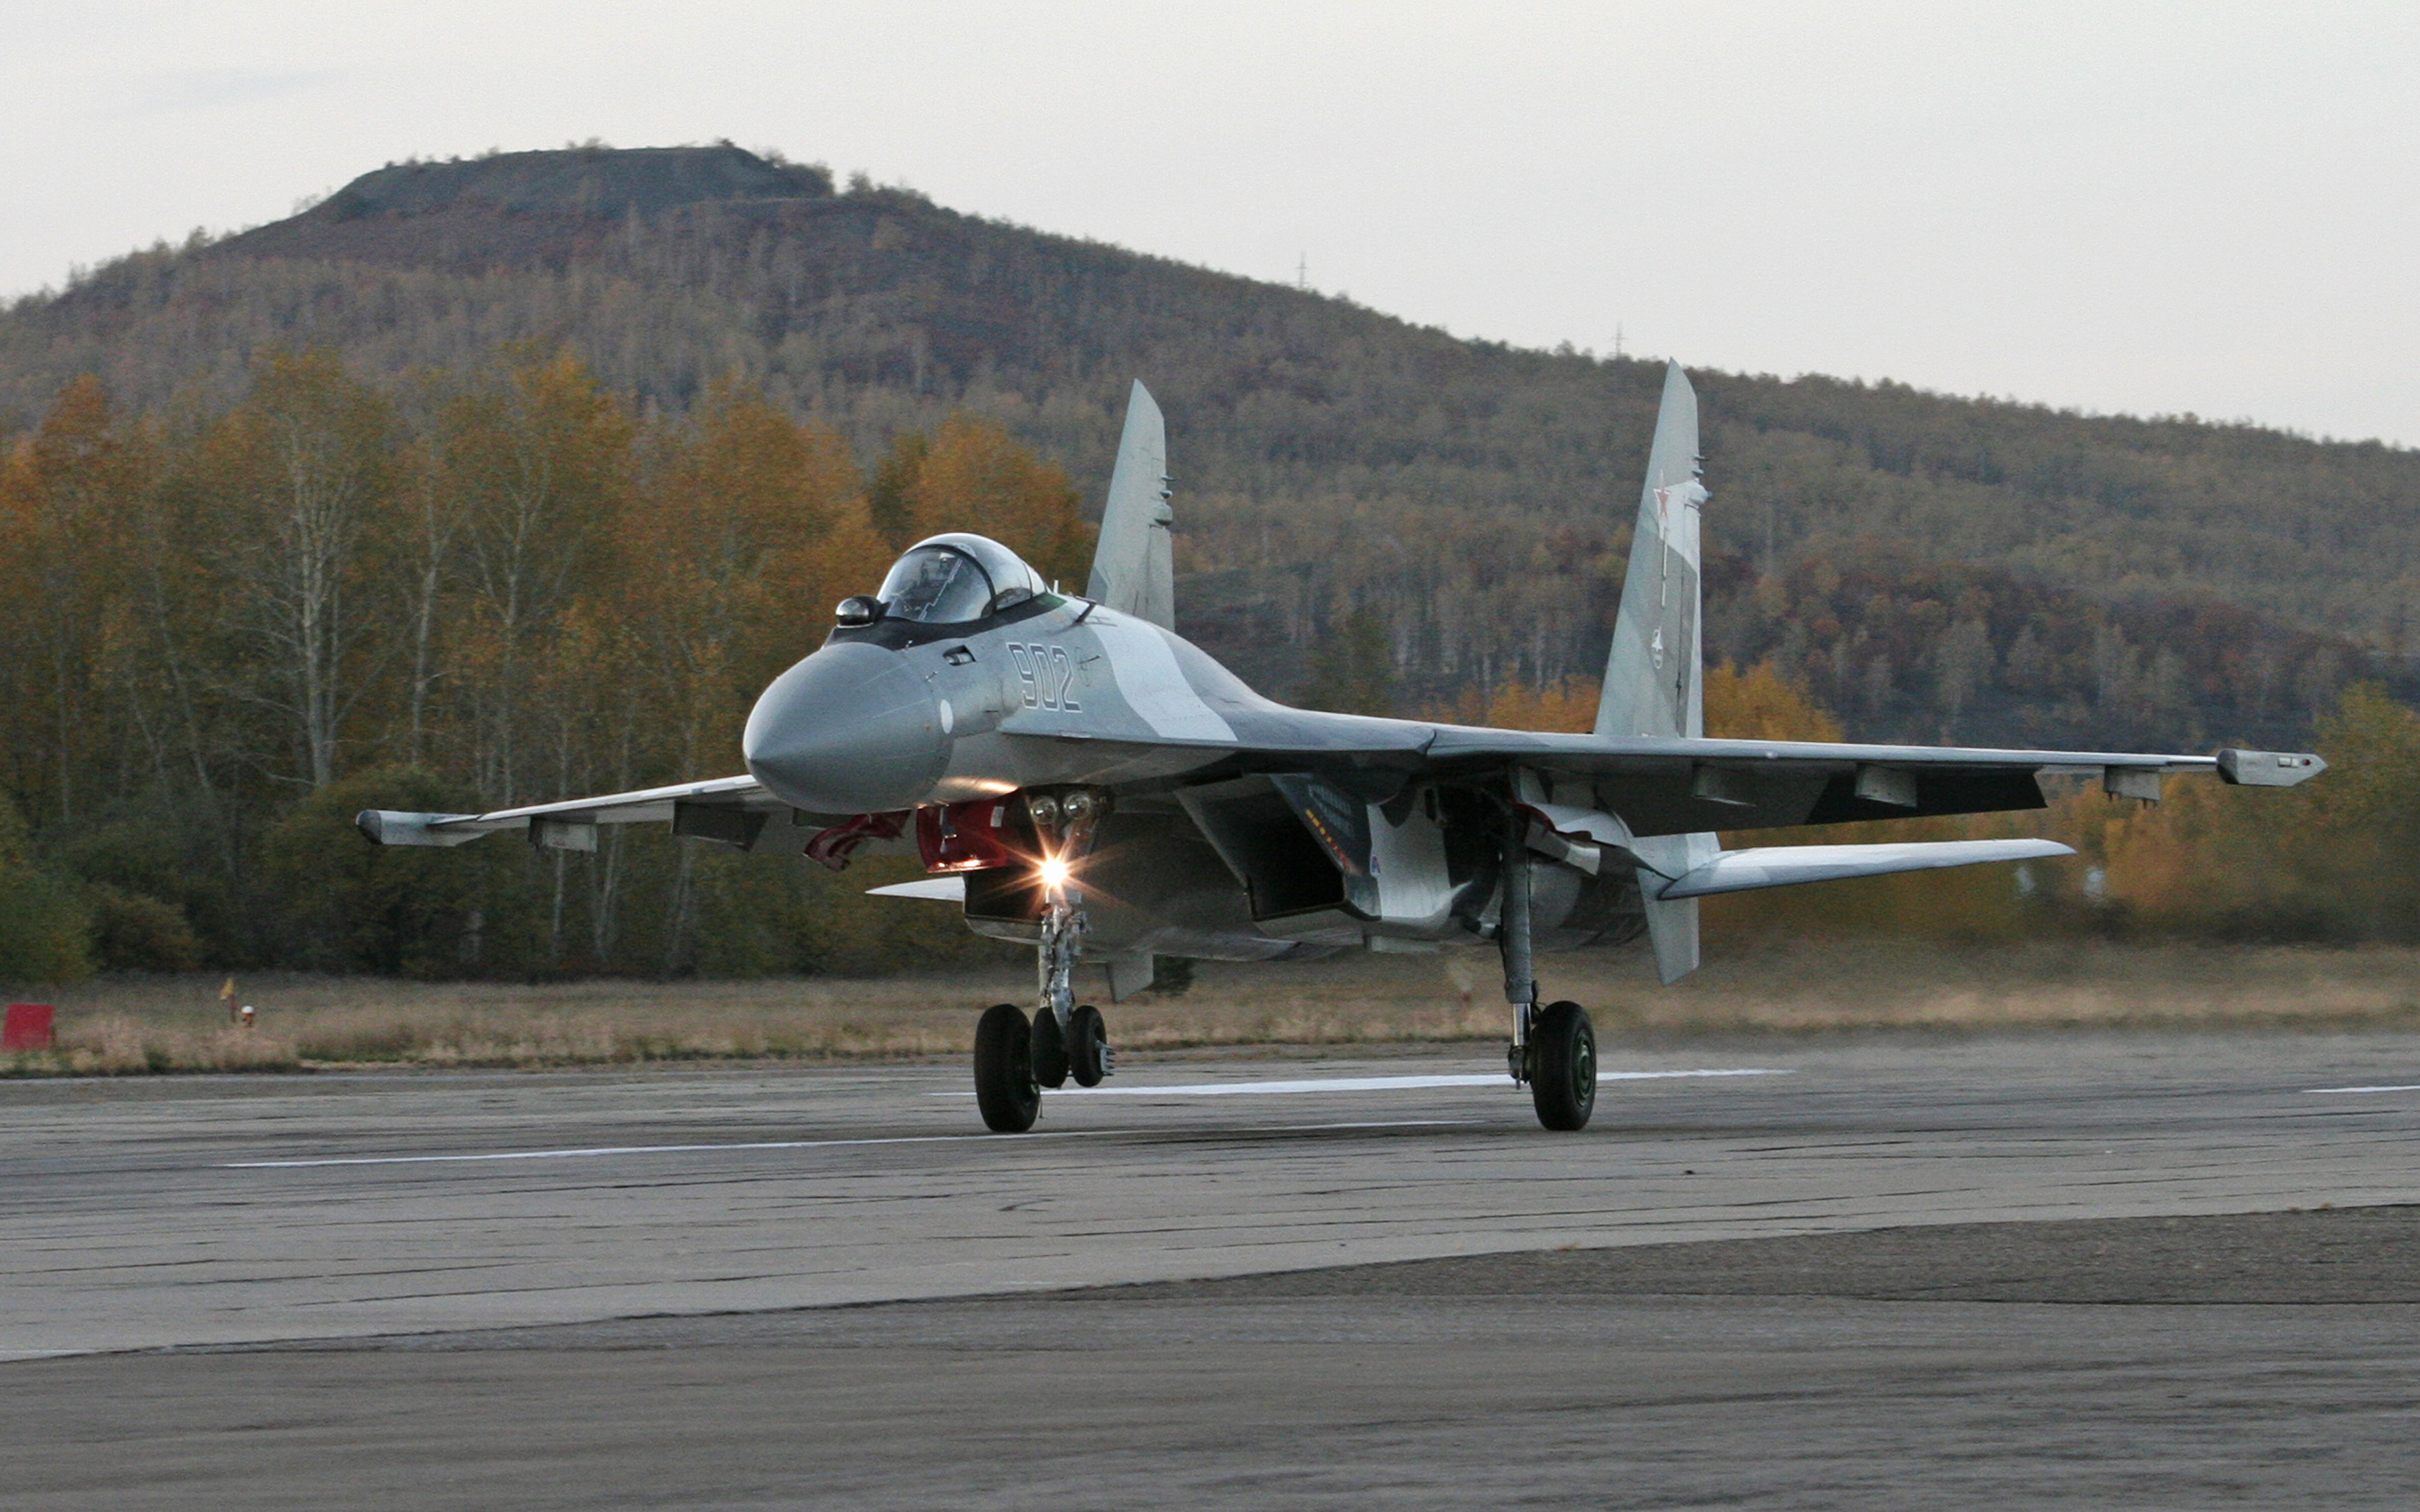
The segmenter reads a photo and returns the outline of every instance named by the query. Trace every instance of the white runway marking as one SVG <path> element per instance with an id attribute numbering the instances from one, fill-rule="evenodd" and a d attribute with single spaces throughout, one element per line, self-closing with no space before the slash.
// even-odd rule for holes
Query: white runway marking
<path id="1" fill-rule="evenodd" d="M 1513 1087 L 1507 1073 L 1446 1074 L 1205 1083 L 1063 1088 L 1051 1095 L 1119 1095 L 1142 1096 L 1274 1094 L 1365 1091 L 1460 1087 Z M 1792 1073 L 1786 1070 L 1746 1068 L 1653 1072 L 1599 1072 L 1599 1081 L 1752 1076 Z M 972 1097 L 972 1091 L 952 1091 L 930 1094 L 938 1096 Z"/>
<path id="2" fill-rule="evenodd" d="M 687 1152 L 795 1149 L 1000 1140 L 1001 1134 L 962 1134 L 730 1143 L 709 1143 L 419 1155 L 313 1158 L 222 1163 L 220 1169 L 278 1169 L 339 1166 L 505 1162 Z M 1276 1127 L 1241 1131 L 1250 1133 L 1287 1133 L 1465 1126 L 1480 1121 L 1471 1119 L 1417 1119 L 1343 1122 Z M 1108 1130 L 1057 1131 L 1011 1136 L 1020 1140 L 1100 1137 L 1160 1133 L 1164 1130 Z"/>
<path id="3" fill-rule="evenodd" d="M 2420 1084 L 2407 1085 L 2373 1086 L 2356 1086 L 2304 1089 L 2306 1095 L 2379 1093 L 2420 1091 Z"/>

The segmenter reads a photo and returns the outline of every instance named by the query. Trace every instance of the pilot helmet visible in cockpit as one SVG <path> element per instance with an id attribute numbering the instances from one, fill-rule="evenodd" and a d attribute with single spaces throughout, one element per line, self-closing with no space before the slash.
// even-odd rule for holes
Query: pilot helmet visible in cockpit
<path id="1" fill-rule="evenodd" d="M 885 618 L 937 625 L 967 623 L 996 613 L 1046 592 L 1041 576 L 1015 553 L 988 538 L 961 532 L 932 536 L 909 548 L 890 570 L 877 593 Z"/>

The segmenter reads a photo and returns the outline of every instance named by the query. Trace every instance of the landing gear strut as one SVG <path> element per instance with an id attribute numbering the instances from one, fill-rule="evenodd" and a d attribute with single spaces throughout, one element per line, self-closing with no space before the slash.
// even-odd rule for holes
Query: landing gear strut
<path id="1" fill-rule="evenodd" d="M 1044 918 L 1038 951 L 1038 1012 L 1051 1014 L 1063 1031 L 1074 1009 L 1072 977 L 1089 922 L 1081 906 L 1068 900 L 1064 887 L 1050 889 L 1054 894 Z"/>
<path id="2" fill-rule="evenodd" d="M 1539 1121 L 1548 1130 L 1569 1132 L 1585 1128 L 1592 1110 L 1597 1075 L 1593 1030 L 1586 1011 L 1575 1003 L 1561 1000 L 1540 1009 L 1532 959 L 1530 871 L 1527 840 L 1528 815 L 1516 808 L 1509 808 L 1503 846 L 1504 886 L 1498 934 L 1507 999 L 1514 1011 L 1507 1061 L 1513 1082 L 1529 1086 Z"/>

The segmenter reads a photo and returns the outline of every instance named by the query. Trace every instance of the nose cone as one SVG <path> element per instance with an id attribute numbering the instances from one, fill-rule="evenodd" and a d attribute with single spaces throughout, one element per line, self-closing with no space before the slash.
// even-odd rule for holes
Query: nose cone
<path id="1" fill-rule="evenodd" d="M 893 810 L 910 806 L 925 795 L 947 764 L 951 742 L 943 728 L 939 705 L 928 685 L 893 652 L 864 643 L 842 643 L 821 649 L 783 672 L 760 696 L 744 729 L 743 752 L 751 773 L 783 802 L 815 812 L 845 814 Z"/>

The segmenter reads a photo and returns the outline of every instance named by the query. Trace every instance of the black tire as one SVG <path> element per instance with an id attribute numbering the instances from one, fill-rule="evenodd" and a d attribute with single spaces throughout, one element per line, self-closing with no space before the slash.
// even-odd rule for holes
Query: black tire
<path id="1" fill-rule="evenodd" d="M 1040 1096 L 1032 1074 L 1029 1022 L 1023 1011 L 1011 1004 L 1000 1004 L 985 1011 L 979 1021 L 974 1044 L 974 1081 L 979 1108 L 986 1127 L 997 1133 L 1022 1133 L 1031 1129 L 1038 1114 Z"/>
<path id="2" fill-rule="evenodd" d="M 1108 1041 L 1104 1018 L 1095 1006 L 1084 1005 L 1073 1010 L 1066 1036 L 1066 1061 L 1078 1085 L 1087 1088 L 1097 1087 L 1109 1072 Z"/>
<path id="3" fill-rule="evenodd" d="M 1070 1062 L 1067 1040 L 1054 1012 L 1043 1009 L 1034 1014 L 1030 1027 L 1030 1059 L 1032 1079 L 1039 1087 L 1053 1088 L 1063 1086 L 1068 1076 Z"/>
<path id="4" fill-rule="evenodd" d="M 1549 1005 L 1538 1014 L 1530 1031 L 1530 1084 L 1536 1114 L 1545 1129 L 1566 1132 L 1583 1129 L 1591 1116 L 1596 1084 L 1596 1056 L 1592 1026 L 1587 1014 L 1575 1002 L 1560 1001 Z"/>

